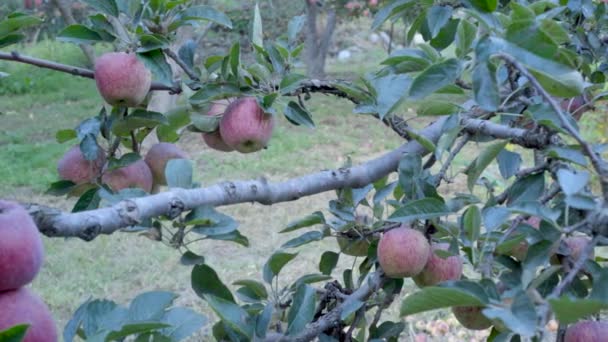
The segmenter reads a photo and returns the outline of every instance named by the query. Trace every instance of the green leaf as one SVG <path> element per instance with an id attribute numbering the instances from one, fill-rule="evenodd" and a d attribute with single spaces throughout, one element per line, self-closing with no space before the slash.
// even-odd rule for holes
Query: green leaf
<path id="1" fill-rule="evenodd" d="M 192 124 L 197 131 L 202 132 L 213 132 L 217 130 L 222 116 L 218 115 L 193 115 L 191 118 Z"/>
<path id="2" fill-rule="evenodd" d="M 72 212 L 77 212 L 89 210 L 98 208 L 100 202 L 100 198 L 98 194 L 98 188 L 88 189 L 83 195 L 82 194 L 72 209 Z"/>
<path id="3" fill-rule="evenodd" d="M 566 196 L 574 195 L 583 189 L 588 183 L 590 179 L 590 175 L 587 171 L 574 172 L 567 169 L 562 168 L 557 171 L 557 178 L 560 186 L 562 190 Z"/>
<path id="4" fill-rule="evenodd" d="M 187 266 L 191 266 L 195 265 L 204 264 L 205 260 L 204 256 L 201 256 L 194 253 L 190 251 L 186 251 L 182 256 L 180 259 L 180 263 L 183 265 Z"/>
<path id="5" fill-rule="evenodd" d="M 263 283 L 257 282 L 258 281 L 243 279 L 245 280 L 238 280 L 234 282 L 233 281 L 233 285 L 241 286 L 245 287 L 249 289 L 259 297 L 265 299 L 269 296 L 268 295 L 267 291 Z"/>
<path id="6" fill-rule="evenodd" d="M 0 48 L 3 48 L 7 46 L 15 44 L 25 39 L 27 37 L 23 34 L 19 33 L 12 33 L 0 38 Z"/>
<path id="7" fill-rule="evenodd" d="M 170 42 L 162 36 L 153 34 L 143 34 L 139 36 L 139 40 L 140 46 L 136 51 L 140 53 L 158 49 L 163 49 L 169 47 Z"/>
<path id="8" fill-rule="evenodd" d="M 209 295 L 213 295 L 214 297 L 221 298 L 227 301 L 234 303 L 234 298 L 227 286 L 223 284 L 219 277 L 213 268 L 205 264 L 200 264 L 193 267 L 191 275 L 191 284 L 192 288 L 198 296 L 205 299 Z"/>
<path id="9" fill-rule="evenodd" d="M 29 26 L 36 25 L 43 22 L 40 18 L 32 16 L 19 14 L 21 15 L 12 15 L 8 18 L 0 22 L 0 38 L 4 38 L 15 31 Z"/>
<path id="10" fill-rule="evenodd" d="M 5 330 L 0 331 L 0 341 L 5 342 L 20 342 L 24 339 L 28 329 L 30 325 L 26 324 L 20 324 L 11 327 Z"/>
<path id="11" fill-rule="evenodd" d="M 108 164 L 107 171 L 109 171 L 125 167 L 138 161 L 142 158 L 141 157 L 138 153 L 130 152 L 132 153 L 127 153 L 121 156 L 119 159 L 113 158 L 110 159 Z"/>
<path id="12" fill-rule="evenodd" d="M 431 38 L 435 38 L 443 27 L 447 24 L 452 15 L 453 10 L 451 6 L 447 6 L 435 5 L 429 9 L 426 17 L 427 25 L 431 34 Z"/>
<path id="13" fill-rule="evenodd" d="M 169 308 L 177 297 L 177 295 L 173 293 L 164 291 L 152 291 L 150 292 L 142 293 L 133 299 L 129 307 L 129 319 L 133 321 L 155 321 L 160 319 L 164 314 L 166 309 Z"/>
<path id="14" fill-rule="evenodd" d="M 481 213 L 479 209 L 476 205 L 471 205 L 467 209 L 463 215 L 462 220 L 463 230 L 466 232 L 468 240 L 472 242 L 475 241 L 479 238 L 481 227 Z"/>
<path id="15" fill-rule="evenodd" d="M 421 220 L 444 216 L 450 214 L 450 211 L 443 202 L 435 198 L 422 198 L 424 199 L 410 201 L 408 202 L 389 216 L 388 220 L 394 222 L 410 222 L 414 220 Z"/>
<path id="16" fill-rule="evenodd" d="M 548 157 L 555 158 L 563 160 L 572 162 L 578 164 L 582 166 L 587 166 L 588 162 L 585 156 L 580 149 L 576 148 L 561 147 L 555 146 L 551 146 L 546 152 Z"/>
<path id="17" fill-rule="evenodd" d="M 82 1 L 86 3 L 98 11 L 99 11 L 106 14 L 111 16 L 118 17 L 119 13 L 117 4 L 116 4 L 115 0 L 84 0 Z"/>
<path id="18" fill-rule="evenodd" d="M 514 175 L 519 171 L 522 161 L 521 156 L 517 153 L 509 151 L 505 149 L 498 154 L 497 159 L 501 175 L 504 179 L 508 179 Z"/>
<path id="19" fill-rule="evenodd" d="M 408 127 L 404 127 L 409 136 L 412 138 L 427 150 L 430 152 L 434 152 L 436 148 L 435 144 L 430 140 L 424 136 L 422 135 L 417 133 Z"/>
<path id="20" fill-rule="evenodd" d="M 74 24 L 67 27 L 60 32 L 57 37 L 58 40 L 63 41 L 80 44 L 89 44 L 103 41 L 103 39 L 99 33 L 83 25 L 79 24 Z"/>
<path id="21" fill-rule="evenodd" d="M 482 295 L 484 292 L 480 286 L 478 293 L 463 288 L 455 287 L 442 287 L 432 286 L 426 287 L 421 290 L 410 295 L 403 300 L 401 304 L 400 315 L 405 316 L 411 315 L 422 312 L 443 308 L 455 306 L 484 306 L 488 301 L 486 296 Z"/>
<path id="22" fill-rule="evenodd" d="M 316 290 L 306 284 L 302 284 L 297 289 L 294 295 L 292 305 L 289 311 L 287 319 L 288 322 L 287 335 L 295 335 L 304 329 L 309 322 L 311 322 L 314 317 L 316 309 Z"/>
<path id="23" fill-rule="evenodd" d="M 479 10 L 487 12 L 491 12 L 495 11 L 498 5 L 498 0 L 471 0 L 471 2 L 475 8 L 479 9 Z"/>
<path id="24" fill-rule="evenodd" d="M 76 185 L 74 182 L 66 180 L 59 180 L 59 181 L 52 183 L 46 191 L 45 194 L 47 194 L 55 196 L 61 196 L 65 195 L 69 193 L 74 189 Z"/>
<path id="25" fill-rule="evenodd" d="M 376 98 L 376 107 L 375 109 L 381 119 L 393 112 L 400 104 L 404 99 L 407 92 L 406 92 L 413 80 L 407 75 L 401 74 L 399 75 L 388 75 L 371 79 L 370 81 L 377 95 Z"/>
<path id="26" fill-rule="evenodd" d="M 467 20 L 460 20 L 457 30 L 456 37 L 456 54 L 459 58 L 463 58 L 470 50 L 477 33 L 477 27 L 473 24 Z"/>
<path id="27" fill-rule="evenodd" d="M 257 1 L 254 8 L 254 14 L 252 30 L 251 35 L 251 42 L 259 47 L 264 47 L 263 40 L 263 27 L 262 20 L 259 8 Z"/>
<path id="28" fill-rule="evenodd" d="M 217 10 L 210 6 L 206 6 L 190 6 L 188 7 L 178 15 L 179 20 L 173 23 L 169 26 L 169 30 L 172 31 L 183 25 L 188 23 L 188 21 L 199 20 L 205 20 L 210 21 L 223 26 L 229 29 L 232 29 L 232 23 L 229 17 L 225 14 Z"/>
<path id="29" fill-rule="evenodd" d="M 296 125 L 302 125 L 311 128 L 315 128 L 315 125 L 310 114 L 306 109 L 301 107 L 298 103 L 294 101 L 290 101 L 284 109 L 284 114 L 287 119 L 292 123 Z"/>
<path id="30" fill-rule="evenodd" d="M 416 112 L 418 116 L 426 116 L 445 115 L 449 115 L 461 112 L 461 108 L 457 105 L 453 103 L 444 101 L 437 101 L 426 101 L 421 103 L 418 107 Z"/>
<path id="31" fill-rule="evenodd" d="M 300 85 L 306 78 L 306 76 L 299 74 L 293 73 L 289 73 L 282 79 L 279 86 L 281 93 L 281 94 L 285 95 L 290 93 L 297 89 Z"/>
<path id="32" fill-rule="evenodd" d="M 162 50 L 160 49 L 152 50 L 137 54 L 138 58 L 142 61 L 151 72 L 158 81 L 166 85 L 171 85 L 173 81 L 173 73 L 171 67 L 168 63 Z"/>
<path id="33" fill-rule="evenodd" d="M 188 189 L 192 187 L 193 179 L 193 174 L 192 161 L 185 159 L 172 159 L 167 162 L 165 169 L 165 173 L 167 184 L 170 188 L 179 188 Z"/>
<path id="34" fill-rule="evenodd" d="M 209 205 L 200 206 L 191 211 L 185 218 L 185 225 L 194 225 L 191 232 L 198 234 L 206 235 L 209 237 L 214 237 L 234 233 L 238 227 L 238 222 L 229 216 L 219 212 L 213 207 Z"/>
<path id="35" fill-rule="evenodd" d="M 283 267 L 297 256 L 297 253 L 288 253 L 279 251 L 274 253 L 268 260 L 264 265 L 263 274 L 264 279 L 267 283 L 271 283 L 272 279 L 278 275 Z"/>
<path id="36" fill-rule="evenodd" d="M 189 99 L 191 104 L 195 105 L 199 105 L 207 103 L 214 100 L 224 99 L 226 98 L 240 96 L 241 92 L 239 88 L 232 84 L 217 84 L 209 83 L 206 84 L 194 94 Z"/>
<path id="37" fill-rule="evenodd" d="M 508 199 L 507 204 L 510 206 L 529 201 L 537 201 L 542 195 L 545 188 L 545 178 L 543 173 L 538 174 L 534 174 L 523 177 L 519 179 L 512 185 L 508 191 Z"/>
<path id="38" fill-rule="evenodd" d="M 169 123 L 166 117 L 160 113 L 156 112 L 151 112 L 141 109 L 137 109 L 124 119 L 115 122 L 112 126 L 112 132 L 117 135 L 122 136 L 129 136 L 131 132 L 137 129 L 145 127 L 148 128 L 153 128 L 159 125 L 165 125 Z"/>
<path id="39" fill-rule="evenodd" d="M 487 111 L 497 111 L 500 101 L 498 86 L 494 69 L 489 62 L 484 62 L 482 61 L 473 68 L 473 88 L 475 100 L 481 108 Z"/>
<path id="40" fill-rule="evenodd" d="M 478 47 L 483 48 L 485 54 L 490 55 L 496 53 L 505 53 L 510 55 L 526 67 L 536 77 L 539 82 L 551 95 L 559 97 L 569 98 L 582 94 L 584 87 L 584 82 L 581 74 L 576 70 L 548 59 L 539 56 L 531 52 L 516 45 L 496 37 L 486 38 L 486 42 L 478 44 Z"/>
<path id="41" fill-rule="evenodd" d="M 163 323 L 157 322 L 140 322 L 136 323 L 128 323 L 121 326 L 120 330 L 107 333 L 106 331 L 102 331 L 101 335 L 106 335 L 105 338 L 109 341 L 123 340 L 126 337 L 132 335 L 140 334 L 157 330 L 168 327 L 168 325 Z M 95 341 L 97 336 L 95 336 L 89 339 Z"/>
<path id="42" fill-rule="evenodd" d="M 280 231 L 279 233 L 284 233 L 293 231 L 301 228 L 308 227 L 319 224 L 325 223 L 325 219 L 323 213 L 319 211 L 317 211 L 301 219 L 292 222 L 288 224 L 286 228 Z"/>
<path id="43" fill-rule="evenodd" d="M 472 191 L 477 181 L 483 172 L 491 162 L 495 159 L 499 152 L 503 150 L 506 145 L 507 145 L 508 141 L 498 142 L 491 145 L 479 153 L 479 155 L 469 166 L 466 171 L 467 177 L 467 184 L 470 191 Z"/>
<path id="44" fill-rule="evenodd" d="M 225 324 L 250 340 L 253 334 L 254 327 L 251 316 L 243 308 L 232 302 L 210 294 L 206 294 L 204 298 L 212 309 L 220 318 Z"/>
<path id="45" fill-rule="evenodd" d="M 240 44 L 237 40 L 237 42 L 233 44 L 230 50 L 230 64 L 233 76 L 238 76 L 238 71 L 240 64 Z"/>
<path id="46" fill-rule="evenodd" d="M 409 89 L 409 94 L 412 99 L 419 100 L 452 83 L 461 75 L 461 66 L 460 61 L 454 58 L 450 58 L 442 62 L 437 63 L 430 66 L 420 73 L 413 81 Z"/>
<path id="47" fill-rule="evenodd" d="M 161 334 L 170 338 L 170 341 L 181 341 L 191 336 L 198 331 L 207 323 L 207 318 L 188 308 L 177 307 L 167 311 L 161 320 L 161 322 L 170 325 L 168 328 L 160 330 Z"/>
<path id="48" fill-rule="evenodd" d="M 584 317 L 598 313 L 602 310 L 608 309 L 608 304 L 594 299 L 576 299 L 565 296 L 563 297 L 549 300 L 551 308 L 559 322 L 565 324 L 573 323 Z"/>
<path id="49" fill-rule="evenodd" d="M 319 269 L 322 274 L 326 275 L 330 275 L 335 267 L 336 267 L 339 259 L 340 254 L 330 251 L 325 251 L 322 255 L 319 264 Z"/>
<path id="50" fill-rule="evenodd" d="M 399 13 L 404 10 L 408 7 L 415 4 L 417 1 L 407 0 L 399 0 L 390 2 L 385 6 L 380 9 L 376 15 L 372 24 L 371 30 L 374 31 L 378 29 L 385 21 Z"/>
<path id="51" fill-rule="evenodd" d="M 305 233 L 300 236 L 290 240 L 284 243 L 280 248 L 293 248 L 301 246 L 315 241 L 319 241 L 323 239 L 324 235 L 321 231 L 310 231 Z"/>

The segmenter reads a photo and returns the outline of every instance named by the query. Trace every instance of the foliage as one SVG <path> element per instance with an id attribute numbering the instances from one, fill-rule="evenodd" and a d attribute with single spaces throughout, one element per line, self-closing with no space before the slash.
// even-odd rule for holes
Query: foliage
<path id="1" fill-rule="evenodd" d="M 228 287 L 201 253 L 188 246 L 201 239 L 231 241 L 246 247 L 249 243 L 235 220 L 207 204 L 181 211 L 176 203 L 166 215 L 140 221 L 128 228 L 183 251 L 182 264 L 192 266 L 191 285 L 196 294 L 208 303 L 220 320 L 211 329 L 216 340 L 265 340 L 274 336 L 305 339 L 397 340 L 405 328 L 401 322 L 380 322 L 381 314 L 402 290 L 404 280 L 385 277 L 377 261 L 378 239 L 388 230 L 407 224 L 424 232 L 430 240 L 450 243 L 450 252 L 460 254 L 472 268 L 467 278 L 442 282 L 408 294 L 400 304 L 401 317 L 454 306 L 482 307 L 482 314 L 493 322 L 490 340 L 541 339 L 547 336 L 546 322 L 554 316 L 562 326 L 608 309 L 605 287 L 606 271 L 603 258 L 593 258 L 593 248 L 605 242 L 606 202 L 608 198 L 608 169 L 602 154 L 606 146 L 588 143 L 580 134 L 575 113 L 586 110 L 587 102 L 575 109 L 562 104 L 579 96 L 592 103 L 602 98 L 606 74 L 606 2 L 449 1 L 440 3 L 403 0 L 385 1 L 374 17 L 374 29 L 390 21 L 411 20 L 404 14 L 416 13 L 407 35 L 421 34 L 426 43 L 393 52 L 377 69 L 354 84 L 341 81 L 311 82 L 293 70 L 303 48 L 298 38 L 302 17 L 290 19 L 285 34 L 275 40 L 265 37 L 259 6 L 252 10 L 251 51 L 256 60 L 243 64 L 241 43 L 235 42 L 224 54 L 209 56 L 199 65 L 194 63 L 195 47 L 188 41 L 173 55 L 168 50 L 178 29 L 208 21 L 229 30 L 235 26 L 230 17 L 210 6 L 185 6 L 183 1 L 158 1 L 130 6 L 111 0 L 88 0 L 97 12 L 87 23 L 67 26 L 57 38 L 74 43 L 111 43 L 138 54 L 154 74 L 159 87 L 175 87 L 175 76 L 167 60 L 177 61 L 190 79 L 182 83 L 192 90 L 188 107 L 161 114 L 141 108 L 102 108 L 75 128 L 58 131 L 57 140 L 78 142 L 85 157 L 106 150 L 111 163 L 125 165 L 138 159 L 117 154 L 117 143 L 137 154 L 143 140 L 155 129 L 160 141 L 176 141 L 184 129 L 211 133 L 219 123 L 197 114 L 215 100 L 251 95 L 269 115 L 282 115 L 293 125 L 313 128 L 318 124 L 306 105 L 307 96 L 318 91 L 347 98 L 356 105 L 354 113 L 373 116 L 419 146 L 418 153 L 399 154 L 396 180 L 384 174 L 356 187 L 336 186 L 336 198 L 328 202 L 327 215 L 317 210 L 287 225 L 283 232 L 294 236 L 268 258 L 259 279 L 240 279 Z M 138 296 L 127 310 L 107 301 L 90 301 L 82 305 L 66 328 L 67 341 L 77 333 L 84 339 L 102 333 L 104 339 L 119 339 L 134 333 L 148 338 L 163 335 L 174 341 L 186 337 L 203 323 L 190 312 L 193 326 L 178 335 L 167 335 L 172 294 L 156 293 Z M 318 271 L 306 271 L 293 283 L 278 281 L 283 270 L 296 262 L 299 248 L 336 236 L 364 248 L 355 253 L 341 244 L 344 253 L 324 252 L 319 257 Z M 453 159 L 468 142 L 486 143 L 464 171 L 469 194 L 446 194 L 438 190 Z M 147 193 L 132 188 L 114 193 L 96 179 L 79 198 L 72 211 L 86 211 L 128 199 L 145 201 Z M 401 104 L 422 101 L 419 116 L 440 116 L 438 136 L 399 125 Z M 176 159 L 165 168 L 169 189 L 197 189 L 191 163 Z M 0 40 L 7 44 L 21 41 L 20 28 L 38 23 L 36 18 L 17 13 L 0 22 Z M 532 168 L 524 168 L 522 152 L 512 144 L 536 151 L 538 161 Z M 50 192 L 57 195 L 72 193 L 76 185 L 62 180 L 51 185 Z M 570 235 L 589 235 L 587 245 L 578 251 L 564 239 Z M 335 275 L 338 259 L 359 254 L 353 266 Z M 224 190 L 233 197 L 219 204 L 234 204 L 241 188 L 226 182 Z M 78 330 L 86 316 L 108 316 Z M 489 179 L 487 169 L 497 166 L 501 179 Z M 378 317 L 370 322 L 364 313 L 375 308 Z M 353 169 L 349 163 L 335 173 L 349 174 Z M 523 243 L 525 254 L 514 253 Z M 111 328 L 98 322 L 117 322 Z M 325 281 L 323 289 L 314 287 Z"/>

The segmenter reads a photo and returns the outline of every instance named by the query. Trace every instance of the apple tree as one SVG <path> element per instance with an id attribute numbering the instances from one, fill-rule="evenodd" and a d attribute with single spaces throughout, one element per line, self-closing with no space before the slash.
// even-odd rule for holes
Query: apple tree
<path id="1" fill-rule="evenodd" d="M 251 51 L 243 51 L 238 41 L 222 54 L 209 56 L 196 63 L 196 45 L 188 41 L 174 49 L 175 38 L 184 27 L 209 23 L 230 29 L 232 23 L 225 14 L 209 6 L 169 0 L 137 1 L 85 0 L 95 12 L 84 22 L 67 26 L 56 38 L 80 44 L 112 43 L 116 51 L 99 56 L 94 71 L 12 52 L 0 52 L 0 58 L 94 79 L 105 102 L 76 128 L 68 127 L 56 133 L 58 140 L 74 145 L 57 164 L 61 178 L 48 189 L 53 195 L 78 197 L 71 213 L 32 203 L 17 208 L 9 202 L 0 206 L 0 238 L 9 222 L 28 222 L 19 211 L 26 207 L 41 234 L 57 238 L 79 238 L 94 243 L 97 235 L 140 231 L 158 242 L 166 239 L 183 253 L 181 262 L 192 267 L 192 290 L 217 313 L 212 336 L 221 341 L 396 341 L 405 333 L 405 324 L 382 316 L 388 307 L 397 306 L 402 317 L 449 307 L 465 329 L 490 331 L 488 341 L 538 341 L 554 337 L 559 341 L 600 341 L 606 338 L 608 323 L 598 319 L 608 307 L 608 270 L 598 250 L 608 242 L 608 167 L 604 146 L 585 137 L 578 125 L 582 114 L 600 108 L 606 76 L 607 4 L 603 1 L 429 1 L 389 0 L 381 2 L 372 22 L 372 29 L 408 19 L 407 37 L 420 34 L 426 42 L 392 52 L 375 70 L 355 82 L 307 78 L 294 67 L 304 48 L 297 36 L 306 24 L 302 17 L 293 18 L 282 37 L 266 37 L 258 8 L 252 12 Z M 278 182 L 263 178 L 201 186 L 193 181 L 193 167 L 186 154 L 173 145 L 186 130 L 203 134 L 209 147 L 230 153 L 272 153 L 272 132 L 276 121 L 315 128 L 314 114 L 307 108 L 307 99 L 320 95 L 344 98 L 355 104 L 353 119 L 368 114 L 403 138 L 403 145 L 367 162 L 308 174 Z M 222 273 L 206 262 L 204 253 L 187 247 L 195 239 L 228 240 L 247 247 L 249 241 L 234 219 L 220 211 L 222 206 L 253 202 L 271 206 L 327 191 L 336 191 L 326 208 L 312 208 L 279 232 L 294 237 L 269 255 L 259 278 L 239 280 L 230 287 L 222 282 Z M 81 305 L 63 331 L 64 339 L 120 340 L 135 335 L 138 341 L 180 341 L 201 328 L 205 320 L 190 309 L 170 308 L 175 297 L 166 291 L 141 294 L 126 308 L 108 300 L 91 300 Z M 336 239 L 342 252 L 320 251 L 318 269 L 301 270 L 301 277 L 287 284 L 276 281 L 284 266 L 297 262 L 297 249 L 312 248 L 322 239 Z M 40 19 L 17 11 L 0 21 L 0 47 L 5 51 L 24 37 L 19 30 L 39 24 Z M 147 92 L 187 92 L 189 106 L 160 113 L 146 107 Z M 446 193 L 454 160 L 474 145 L 479 153 L 465 156 L 466 193 Z M 3 263 L 13 262 L 1 252 L 16 244 L 0 239 L 0 280 L 14 273 L 30 272 L 0 297 L 14 296 L 38 271 L 24 268 L 4 270 Z M 29 336 L 24 323 L 33 331 L 42 323 L 8 321 L 0 312 L 1 336 Z M 338 274 L 335 268 L 339 258 L 357 257 L 353 266 Z M 420 130 L 407 123 L 413 117 L 425 117 L 431 123 Z M 419 289 L 405 293 L 403 284 L 411 276 Z M 151 134 L 161 142 L 148 149 L 141 144 Z M 556 335 L 547 330 L 550 319 L 560 323 Z M 404 103 L 416 107 L 415 113 L 402 113 Z M 492 179 L 487 170 L 498 170 L 500 179 Z M 252 62 L 243 62 L 243 53 L 253 54 Z M 32 295 L 22 294 L 24 307 Z"/>

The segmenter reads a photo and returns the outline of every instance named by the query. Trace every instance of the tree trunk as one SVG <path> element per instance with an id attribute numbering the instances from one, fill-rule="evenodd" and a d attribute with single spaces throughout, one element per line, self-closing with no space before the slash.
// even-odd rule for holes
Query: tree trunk
<path id="1" fill-rule="evenodd" d="M 72 14 L 71 9 L 71 5 L 70 1 L 64 0 L 52 0 L 53 4 L 58 8 L 66 24 L 70 25 L 77 24 Z M 92 47 L 88 45 L 80 44 L 80 47 L 87 59 L 89 64 L 88 66 L 93 66 L 95 62 L 95 55 L 94 51 Z"/>
<path id="2" fill-rule="evenodd" d="M 307 68 L 307 73 L 310 78 L 323 78 L 325 75 L 325 66 L 327 54 L 330 46 L 331 41 L 336 25 L 336 10 L 330 9 L 327 14 L 327 21 L 320 37 L 319 34 L 318 22 L 319 11 L 318 6 L 310 1 L 306 1 L 307 7 L 307 24 L 308 28 L 305 43 L 306 50 L 305 61 Z"/>

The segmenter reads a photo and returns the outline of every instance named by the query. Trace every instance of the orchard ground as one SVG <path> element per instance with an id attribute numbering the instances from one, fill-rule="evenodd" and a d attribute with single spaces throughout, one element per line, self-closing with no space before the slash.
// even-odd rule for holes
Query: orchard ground
<path id="1" fill-rule="evenodd" d="M 56 163 L 72 143 L 59 144 L 55 140 L 55 132 L 59 129 L 75 127 L 82 119 L 97 114 L 101 101 L 93 81 L 16 64 L 2 64 L 2 70 L 15 76 L 0 80 L 0 197 L 22 201 L 44 203 L 69 210 L 74 201 L 44 195 L 45 188 L 57 178 Z M 44 239 L 47 257 L 42 271 L 33 286 L 49 305 L 61 330 L 80 303 L 89 298 L 107 298 L 124 304 L 143 291 L 156 290 L 173 291 L 179 295 L 178 303 L 192 307 L 213 319 L 213 315 L 202 300 L 195 295 L 190 286 L 190 267 L 179 265 L 179 252 L 167 246 L 136 235 L 117 233 L 110 236 L 102 236 L 89 243 L 80 240 Z M 315 130 L 295 127 L 280 118 L 269 148 L 258 153 L 248 154 L 217 152 L 206 147 L 199 134 L 185 133 L 178 144 L 194 158 L 196 180 L 207 186 L 223 180 L 253 178 L 261 176 L 277 181 L 323 169 L 341 167 L 350 157 L 354 163 L 365 161 L 399 145 L 402 141 L 396 134 L 371 117 L 351 114 L 352 103 L 317 94 L 308 104 L 317 125 Z M 226 242 L 204 241 L 190 246 L 192 250 L 204 255 L 226 284 L 242 278 L 261 279 L 262 267 L 267 257 L 284 242 L 298 234 L 277 234 L 290 222 L 317 210 L 325 210 L 328 201 L 334 197 L 334 193 L 325 193 L 291 202 L 268 206 L 244 204 L 219 209 L 240 221 L 240 231 L 250 239 L 250 248 Z M 439 310 L 407 319 L 410 324 L 405 335 L 406 340 L 420 333 L 427 333 L 429 340 L 453 341 L 483 339 L 488 332 L 476 333 L 462 329 L 448 310 Z M 299 255 L 281 274 L 280 284 L 301 275 L 302 270 L 316 273 L 321 250 L 339 251 L 335 239 L 325 239 L 320 243 L 307 245 L 298 249 Z M 365 72 L 387 54 L 377 46 L 364 53 L 356 54 L 347 62 L 330 61 L 329 72 L 334 77 L 351 79 Z M 83 63 L 80 51 L 74 46 L 55 43 L 43 43 L 21 49 L 22 53 L 76 65 Z M 605 115 L 597 113 L 586 114 L 582 124 L 587 135 L 605 136 Z M 441 190 L 448 192 L 466 192 L 466 179 L 461 175 Z M 489 169 L 484 175 L 500 189 L 502 180 L 497 170 Z M 471 161 L 458 158 L 451 170 L 460 171 Z M 344 268 L 353 264 L 354 257 L 342 255 L 339 264 Z M 423 127 L 431 120 L 417 119 L 408 122 L 415 128 Z M 416 289 L 412 281 L 407 278 L 403 295 Z M 384 315 L 397 317 L 398 301 Z M 472 150 L 461 155 L 474 156 L 476 151 Z M 342 277 L 339 267 L 332 275 Z M 204 340 L 211 338 L 203 332 Z M 414 109 L 403 107 L 402 112 Z"/>

